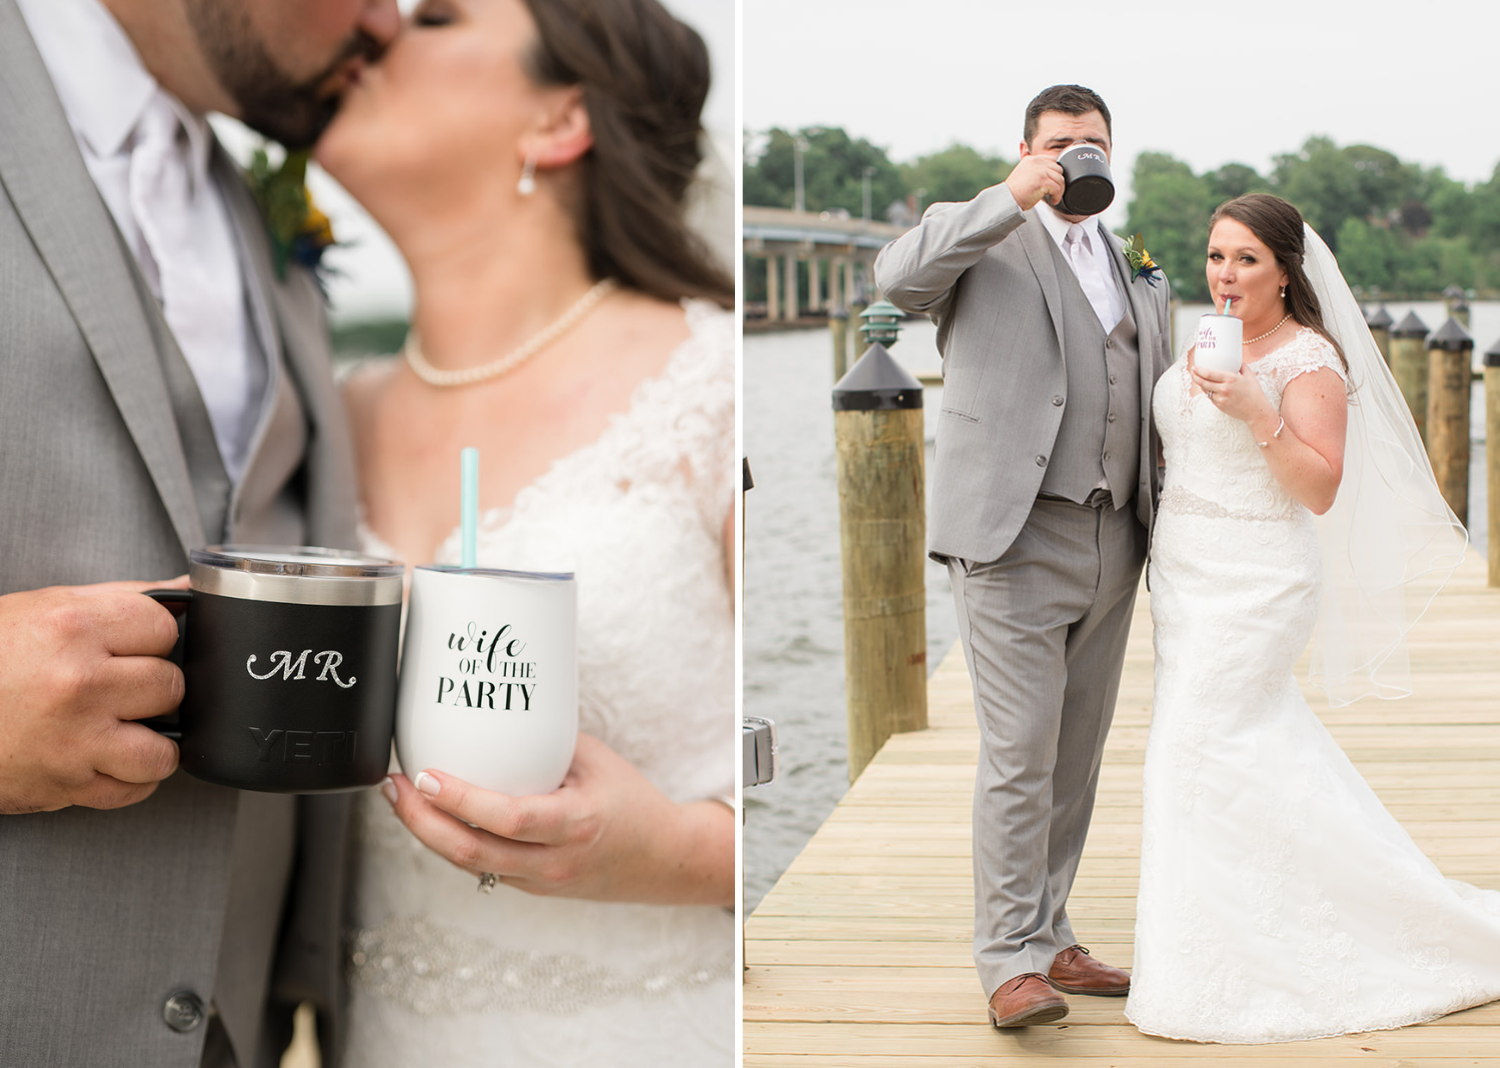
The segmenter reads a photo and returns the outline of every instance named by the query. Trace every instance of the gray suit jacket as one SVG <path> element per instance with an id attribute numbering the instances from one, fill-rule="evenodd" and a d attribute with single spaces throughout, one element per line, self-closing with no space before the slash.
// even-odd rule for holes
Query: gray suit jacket
<path id="1" fill-rule="evenodd" d="M 158 580 L 185 573 L 187 549 L 222 540 L 287 540 L 334 546 L 353 544 L 355 506 L 350 445 L 329 367 L 321 294 L 306 271 L 275 279 L 264 228 L 252 199 L 222 150 L 212 164 L 238 231 L 256 332 L 271 367 L 267 412 L 245 478 L 231 491 L 195 381 L 84 165 L 60 104 L 13 0 L 0 0 L 0 592 L 119 579 Z M 338 1001 L 340 877 L 347 799 L 246 794 L 207 785 L 178 773 L 144 803 L 109 812 L 82 809 L 0 818 L 0 1044 L 0 1066 L 198 1066 L 208 1026 L 178 1034 L 163 1023 L 163 1001 L 186 989 L 213 1003 L 242 1068 L 271 1061 L 296 999 L 311 998 L 334 1010 Z M 266 1009 L 274 959 L 278 1000 Z"/>
<path id="2" fill-rule="evenodd" d="M 1068 342 L 1058 278 L 1045 228 L 1033 211 L 1022 213 L 1007 187 L 998 184 L 966 202 L 931 205 L 919 225 L 885 247 L 876 259 L 875 280 L 884 296 L 906 312 L 930 314 L 937 323 L 945 386 L 937 430 L 929 525 L 930 551 L 936 556 L 988 562 L 999 558 L 1014 540 L 1033 507 L 1058 431 L 1068 388 L 1063 352 Z M 1155 381 L 1170 364 L 1168 286 L 1139 279 L 1125 286 L 1139 332 L 1141 413 L 1139 481 L 1136 490 L 1137 516 L 1149 529 L 1159 485 L 1150 401 Z M 1122 278 L 1130 277 L 1120 241 L 1110 234 L 1110 248 Z"/>

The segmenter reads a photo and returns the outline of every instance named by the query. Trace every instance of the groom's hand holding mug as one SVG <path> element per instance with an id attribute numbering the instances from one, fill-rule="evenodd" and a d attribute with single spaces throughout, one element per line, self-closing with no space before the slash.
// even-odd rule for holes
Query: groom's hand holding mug
<path id="1" fill-rule="evenodd" d="M 177 625 L 170 611 L 141 593 L 164 585 L 186 589 L 186 578 L 167 583 L 117 582 L 72 587 L 52 587 L 0 596 L 0 814 L 49 811 L 75 805 L 106 810 L 143 801 L 178 765 L 178 746 L 138 721 L 170 713 L 182 699 L 185 683 L 180 668 L 167 659 L 177 639 Z"/>
<path id="2" fill-rule="evenodd" d="M 1054 205 L 1061 201 L 1065 188 L 1065 179 L 1062 166 L 1053 157 L 1036 154 L 1028 154 L 1021 157 L 1004 182 L 1021 210 L 1029 210 L 1044 198 Z"/>

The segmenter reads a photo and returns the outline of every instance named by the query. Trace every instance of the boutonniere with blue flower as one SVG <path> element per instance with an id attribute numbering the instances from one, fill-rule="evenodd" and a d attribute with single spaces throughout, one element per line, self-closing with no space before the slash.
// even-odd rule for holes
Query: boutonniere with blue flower
<path id="1" fill-rule="evenodd" d="M 320 283 L 327 268 L 321 263 L 324 250 L 336 244 L 328 217 L 315 206 L 306 187 L 307 151 L 288 152 L 279 167 L 273 168 L 265 148 L 257 148 L 253 153 L 248 172 L 249 184 L 265 218 L 272 246 L 273 264 L 279 279 L 284 279 L 288 265 L 293 261 L 305 266 L 317 273 Z"/>
<path id="2" fill-rule="evenodd" d="M 1124 245 L 1124 254 L 1131 268 L 1131 282 L 1143 276 L 1154 289 L 1161 274 L 1161 268 L 1155 263 L 1144 245 L 1142 235 L 1138 233 Z"/>

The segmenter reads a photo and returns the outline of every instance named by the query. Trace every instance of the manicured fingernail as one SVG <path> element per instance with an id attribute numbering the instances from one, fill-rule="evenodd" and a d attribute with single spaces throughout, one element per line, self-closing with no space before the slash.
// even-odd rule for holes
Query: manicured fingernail
<path id="1" fill-rule="evenodd" d="M 413 784 L 418 790 L 429 796 L 437 796 L 441 789 L 441 785 L 435 777 L 424 771 L 418 773 Z"/>
<path id="2" fill-rule="evenodd" d="M 380 783 L 380 789 L 385 798 L 394 806 L 398 800 L 398 792 L 391 777 L 387 777 Z"/>

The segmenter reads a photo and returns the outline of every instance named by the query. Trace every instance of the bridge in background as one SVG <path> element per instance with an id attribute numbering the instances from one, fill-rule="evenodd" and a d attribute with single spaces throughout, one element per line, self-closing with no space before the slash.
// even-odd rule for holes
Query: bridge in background
<path id="1" fill-rule="evenodd" d="M 906 231 L 906 227 L 870 220 L 847 218 L 831 212 L 812 213 L 776 208 L 747 206 L 743 207 L 743 250 L 746 255 L 765 259 L 767 276 L 767 319 L 774 321 L 795 321 L 803 313 L 815 314 L 868 301 L 857 299 L 874 293 L 869 271 L 880 248 Z M 800 293 L 798 263 L 808 262 L 806 293 Z"/>

